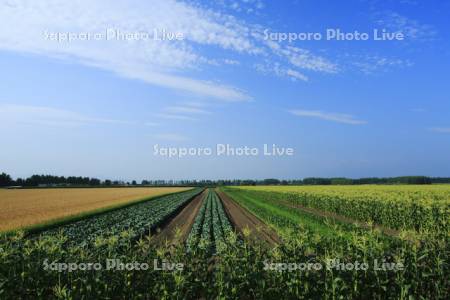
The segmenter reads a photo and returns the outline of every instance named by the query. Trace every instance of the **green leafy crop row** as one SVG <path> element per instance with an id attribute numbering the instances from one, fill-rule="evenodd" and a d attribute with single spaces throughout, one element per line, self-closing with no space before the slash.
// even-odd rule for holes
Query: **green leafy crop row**
<path id="1" fill-rule="evenodd" d="M 201 207 L 195 221 L 187 240 L 187 244 L 190 249 L 194 248 L 197 245 L 202 248 L 207 248 L 219 252 L 226 246 L 226 238 L 232 231 L 232 227 L 224 210 L 221 202 L 215 191 L 209 190 L 208 194 Z"/>

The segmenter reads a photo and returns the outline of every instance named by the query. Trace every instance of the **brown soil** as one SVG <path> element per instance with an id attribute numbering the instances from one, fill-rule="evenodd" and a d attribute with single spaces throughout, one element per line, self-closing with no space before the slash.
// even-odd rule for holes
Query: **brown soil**
<path id="1" fill-rule="evenodd" d="M 216 190 L 224 206 L 224 208 L 229 218 L 236 230 L 246 238 L 253 242 L 257 242 L 264 241 L 268 244 L 272 246 L 279 244 L 281 240 L 277 234 L 263 222 L 251 213 L 239 205 L 227 195 L 220 190 Z M 248 230 L 249 232 L 248 236 L 243 232 Z"/>
<path id="2" fill-rule="evenodd" d="M 193 199 L 173 218 L 160 230 L 159 229 L 157 233 L 152 239 L 154 243 L 161 246 L 170 244 L 175 245 L 179 243 L 183 243 L 186 239 L 192 227 L 199 210 L 203 201 L 207 194 L 207 190 L 206 190 L 200 194 Z"/>
<path id="3" fill-rule="evenodd" d="M 284 200 L 280 200 L 279 202 L 284 205 L 288 207 L 300 210 L 305 212 L 311 214 L 321 217 L 332 219 L 342 223 L 352 224 L 362 228 L 369 229 L 376 229 L 380 230 L 383 234 L 394 237 L 399 235 L 399 231 L 381 226 L 376 224 L 371 225 L 364 222 L 360 221 L 344 216 L 331 212 L 324 211 L 317 209 L 303 206 L 298 204 L 294 204 Z"/>

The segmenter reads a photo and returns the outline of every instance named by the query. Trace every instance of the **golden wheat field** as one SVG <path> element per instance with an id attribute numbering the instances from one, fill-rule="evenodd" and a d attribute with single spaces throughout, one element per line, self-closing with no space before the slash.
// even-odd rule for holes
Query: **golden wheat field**
<path id="1" fill-rule="evenodd" d="M 32 225 L 89 211 L 122 204 L 148 197 L 171 193 L 188 189 L 190 188 L 169 187 L 167 188 L 81 188 L 41 189 L 32 189 L 14 190 L 0 189 L 0 232 Z"/>

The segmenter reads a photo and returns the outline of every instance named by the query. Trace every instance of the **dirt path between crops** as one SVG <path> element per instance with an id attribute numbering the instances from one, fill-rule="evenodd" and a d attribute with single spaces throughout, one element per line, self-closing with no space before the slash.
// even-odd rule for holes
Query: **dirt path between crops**
<path id="1" fill-rule="evenodd" d="M 239 205 L 227 195 L 221 191 L 216 190 L 224 206 L 224 208 L 231 222 L 238 232 L 243 235 L 245 229 L 250 230 L 249 239 L 255 242 L 266 241 L 269 245 L 274 246 L 282 241 L 277 234 L 263 222 L 247 210 Z"/>
<path id="2" fill-rule="evenodd" d="M 188 203 L 185 207 L 160 230 L 152 239 L 155 244 L 162 246 L 168 244 L 176 244 L 181 243 L 185 241 L 192 227 L 194 222 L 202 203 L 208 192 L 208 190 L 205 190 Z"/>
<path id="3" fill-rule="evenodd" d="M 396 230 L 379 225 L 376 224 L 370 225 L 367 223 L 360 221 L 341 215 L 331 212 L 323 211 L 318 209 L 307 207 L 297 204 L 293 204 L 286 200 L 279 200 L 280 203 L 286 206 L 291 208 L 300 210 L 307 213 L 312 214 L 316 216 L 333 219 L 342 223 L 357 225 L 359 227 L 366 229 L 376 229 L 380 230 L 383 234 L 394 237 L 398 236 L 400 232 Z"/>

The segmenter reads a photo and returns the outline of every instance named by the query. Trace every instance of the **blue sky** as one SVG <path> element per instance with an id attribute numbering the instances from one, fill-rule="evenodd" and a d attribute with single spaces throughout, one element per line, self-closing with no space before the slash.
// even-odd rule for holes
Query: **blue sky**
<path id="1" fill-rule="evenodd" d="M 0 169 L 18 178 L 40 172 L 61 175 L 77 175 L 128 180 L 137 179 L 299 178 L 313 176 L 337 176 L 356 177 L 413 175 L 450 176 L 450 101 L 449 97 L 450 37 L 450 1 L 363 1 L 275 1 L 253 0 L 189 1 L 160 0 L 146 1 L 36 1 L 0 0 L 0 115 L 1 125 Z M 218 144 L 262 149 L 263 144 L 294 148 L 294 156 L 194 156 L 171 158 L 153 154 L 156 143 L 161 147 L 214 147 Z M 104 33 L 108 30 L 135 33 L 180 33 L 181 40 L 140 39 L 136 41 L 98 38 L 82 41 L 80 34 Z M 356 31 L 369 34 L 369 40 L 327 40 L 325 34 L 330 29 L 348 33 Z M 288 41 L 273 40 L 277 33 L 321 33 L 320 40 Z M 404 34 L 404 40 L 373 41 L 373 29 Z M 71 41 L 50 39 L 50 33 L 76 33 Z"/>

